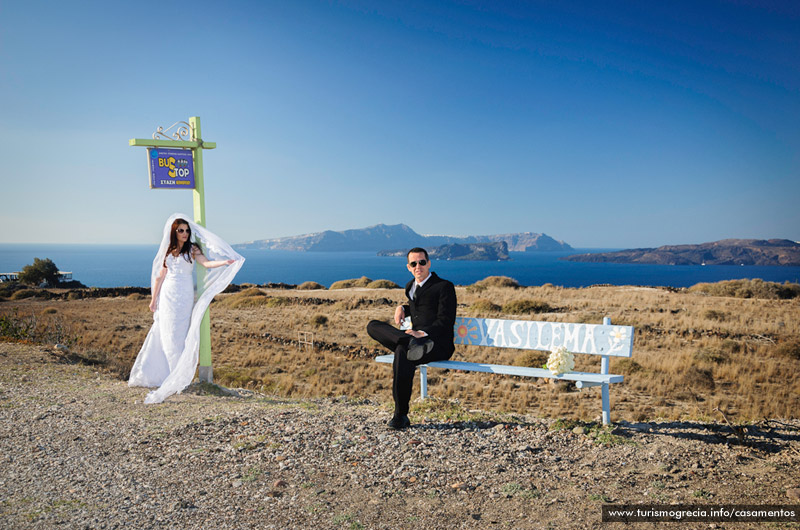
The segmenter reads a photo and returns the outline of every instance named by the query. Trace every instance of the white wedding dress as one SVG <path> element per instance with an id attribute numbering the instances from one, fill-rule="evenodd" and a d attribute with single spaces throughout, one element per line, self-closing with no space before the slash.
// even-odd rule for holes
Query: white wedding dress
<path id="1" fill-rule="evenodd" d="M 207 270 L 202 285 L 198 286 L 198 294 L 196 302 L 193 273 L 195 263 L 189 263 L 183 255 L 166 257 L 167 272 L 162 284 L 152 326 L 136 359 L 128 382 L 129 386 L 159 387 L 146 395 L 145 403 L 160 403 L 170 395 L 180 392 L 189 385 L 194 377 L 198 363 L 200 323 L 205 312 L 214 296 L 227 287 L 243 264 L 244 259 L 219 237 L 206 229 L 190 221 L 190 217 L 183 214 L 173 214 L 166 222 L 161 244 L 153 262 L 150 287 L 155 288 L 156 279 L 164 265 L 164 257 L 168 248 L 172 223 L 177 217 L 188 221 L 196 240 L 202 245 L 205 256 L 211 261 L 234 259 L 234 264 Z"/>

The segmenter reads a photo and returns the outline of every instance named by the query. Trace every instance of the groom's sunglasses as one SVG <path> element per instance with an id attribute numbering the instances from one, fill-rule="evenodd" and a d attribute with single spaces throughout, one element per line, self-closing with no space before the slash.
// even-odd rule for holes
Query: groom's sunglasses
<path id="1" fill-rule="evenodd" d="M 409 262 L 409 264 L 408 264 L 411 268 L 415 268 L 418 264 L 423 267 L 427 265 L 428 261 L 429 260 L 423 259 L 422 260 Z"/>

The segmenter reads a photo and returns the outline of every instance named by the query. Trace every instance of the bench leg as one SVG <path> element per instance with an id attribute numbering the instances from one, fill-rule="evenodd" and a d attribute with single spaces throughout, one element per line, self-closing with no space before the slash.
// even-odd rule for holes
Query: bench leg
<path id="1" fill-rule="evenodd" d="M 419 366 L 420 374 L 420 385 L 421 399 L 427 399 L 427 366 Z"/>
<path id="2" fill-rule="evenodd" d="M 602 401 L 602 423 L 606 425 L 610 424 L 610 397 L 609 386 L 608 382 L 601 385 Z"/>

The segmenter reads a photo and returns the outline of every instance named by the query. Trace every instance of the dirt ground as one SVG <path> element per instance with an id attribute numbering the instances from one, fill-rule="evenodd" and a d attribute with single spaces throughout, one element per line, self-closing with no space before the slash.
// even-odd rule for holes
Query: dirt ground
<path id="1" fill-rule="evenodd" d="M 414 406 L 411 429 L 400 432 L 386 430 L 387 408 L 374 400 L 346 398 L 290 399 L 243 390 L 238 397 L 220 397 L 198 390 L 174 396 L 162 405 L 142 405 L 146 389 L 130 388 L 111 372 L 79 361 L 61 348 L 0 341 L 0 528 L 436 528 L 623 528 L 623 523 L 601 523 L 601 507 L 606 504 L 700 504 L 800 505 L 800 421 L 756 421 L 737 433 L 725 423 L 690 421 L 620 422 L 609 430 L 592 423 L 469 410 L 446 400 Z M 799 523 L 637 523 L 636 528 L 797 528 Z"/>

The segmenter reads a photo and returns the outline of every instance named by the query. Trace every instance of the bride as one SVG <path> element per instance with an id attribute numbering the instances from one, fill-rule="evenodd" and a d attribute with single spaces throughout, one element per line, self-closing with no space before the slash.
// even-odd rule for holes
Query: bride
<path id="1" fill-rule="evenodd" d="M 232 249 L 225 241 L 206 229 L 190 221 L 182 214 L 173 214 L 166 222 L 160 247 L 153 262 L 151 281 L 152 300 L 149 307 L 154 313 L 154 322 L 134 363 L 128 383 L 131 386 L 160 387 L 148 393 L 144 403 L 160 403 L 170 395 L 180 392 L 191 383 L 197 366 L 199 351 L 199 336 L 201 320 L 213 297 L 227 287 L 244 262 L 244 258 Z M 194 260 L 209 270 L 203 281 L 198 283 L 198 296 L 196 302 L 193 282 Z M 190 240 L 193 231 L 197 242 Z M 198 243 L 205 247 L 205 254 Z"/>

